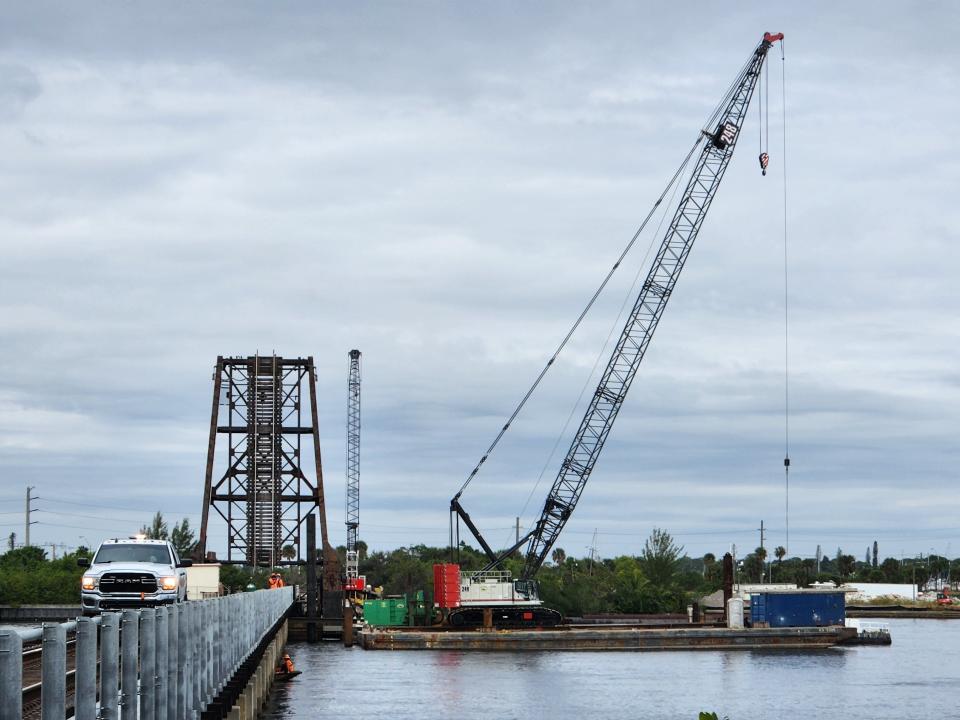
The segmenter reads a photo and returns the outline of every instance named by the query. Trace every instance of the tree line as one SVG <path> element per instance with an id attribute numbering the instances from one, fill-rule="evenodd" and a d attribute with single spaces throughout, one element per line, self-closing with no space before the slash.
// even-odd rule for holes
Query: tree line
<path id="1" fill-rule="evenodd" d="M 761 582 L 792 583 L 804 588 L 815 582 L 857 582 L 907 584 L 915 584 L 920 588 L 940 579 L 943 583 L 960 580 L 960 560 L 934 554 L 903 558 L 889 557 L 880 561 L 877 541 L 867 548 L 862 561 L 838 548 L 833 556 L 822 556 L 819 561 L 815 558 L 786 557 L 786 552 L 782 546 L 775 549 L 775 560 L 770 560 L 765 548 L 758 547 L 739 562 L 737 569 L 742 582 L 757 583 Z M 716 576 L 723 571 L 714 556 L 708 553 L 703 560 L 706 574 Z"/>
<path id="2" fill-rule="evenodd" d="M 82 546 L 55 559 L 49 559 L 43 548 L 36 546 L 19 547 L 12 548 L 0 556 L 0 604 L 13 605 L 58 604 L 79 605 L 80 578 L 84 571 L 77 566 L 77 558 L 92 558 L 92 549 Z M 190 557 L 196 547 L 195 535 L 186 518 L 170 527 L 158 511 L 149 523 L 143 525 L 140 532 L 150 538 L 168 540 L 172 543 L 181 557 Z"/>
<path id="3" fill-rule="evenodd" d="M 657 613 L 684 612 L 689 603 L 722 587 L 722 563 L 713 553 L 691 558 L 666 530 L 653 529 L 639 555 L 620 555 L 606 559 L 570 557 L 558 546 L 538 575 L 542 601 L 567 616 L 607 613 Z M 772 560 L 761 547 L 737 562 L 739 582 L 782 582 L 808 586 L 817 581 L 851 581 L 925 584 L 933 578 L 960 578 L 960 561 L 934 555 L 904 560 L 889 558 L 880 561 L 875 543 L 860 560 L 838 549 L 835 556 L 816 559 L 789 557 L 783 548 L 775 548 Z M 14 549 L 0 556 L 0 604 L 77 604 L 79 597 L 79 579 L 82 572 L 75 559 L 92 555 L 85 547 L 52 561 L 39 546 Z M 360 571 L 372 585 L 382 587 L 385 594 L 400 595 L 432 590 L 434 564 L 452 561 L 450 548 L 416 545 L 372 552 L 360 541 Z M 149 537 L 171 540 L 182 557 L 189 557 L 196 547 L 194 534 L 186 518 L 170 529 L 159 512 L 141 531 Z M 248 585 L 264 588 L 270 569 L 223 565 L 220 579 L 227 592 L 243 591 Z M 484 553 L 462 544 L 457 555 L 464 570 L 478 569 L 487 564 Z M 522 571 L 523 559 L 519 554 L 505 560 L 505 568 L 516 576 Z M 293 566 L 281 570 L 290 583 L 303 583 L 302 572 Z M 337 548 L 342 563 L 346 549 Z"/>

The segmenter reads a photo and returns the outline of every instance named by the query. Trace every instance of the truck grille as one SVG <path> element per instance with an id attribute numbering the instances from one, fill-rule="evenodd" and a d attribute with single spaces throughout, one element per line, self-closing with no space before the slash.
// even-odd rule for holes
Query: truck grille
<path id="1" fill-rule="evenodd" d="M 107 573 L 102 576 L 99 583 L 100 592 L 104 594 L 137 593 L 153 593 L 157 591 L 157 580 L 155 576 L 149 573 L 118 573 Z"/>

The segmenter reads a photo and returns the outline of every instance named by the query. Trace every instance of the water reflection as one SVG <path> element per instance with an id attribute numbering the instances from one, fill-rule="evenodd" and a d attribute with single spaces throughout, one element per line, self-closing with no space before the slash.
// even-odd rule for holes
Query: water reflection
<path id="1" fill-rule="evenodd" d="M 335 644 L 290 645 L 291 654 L 304 674 L 290 683 L 276 686 L 265 716 L 269 718 L 312 718 L 339 715 L 402 719 L 456 718 L 462 720 L 619 717 L 630 718 L 696 718 L 699 710 L 714 710 L 735 720 L 794 716 L 830 718 L 870 717 L 885 720 L 924 716 L 955 717 L 951 698 L 960 697 L 960 621 L 891 621 L 895 645 L 803 652 L 792 650 L 640 653 L 628 652 L 365 652 L 356 648 L 347 651 Z"/>

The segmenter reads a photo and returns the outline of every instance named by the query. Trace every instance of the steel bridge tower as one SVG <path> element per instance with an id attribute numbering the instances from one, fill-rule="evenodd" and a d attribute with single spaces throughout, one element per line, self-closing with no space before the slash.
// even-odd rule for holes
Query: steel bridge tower
<path id="1" fill-rule="evenodd" d="M 346 524 L 347 532 L 346 555 L 346 572 L 347 586 L 351 587 L 358 577 L 358 558 L 357 543 L 359 520 L 360 486 L 359 488 L 360 475 L 361 383 L 361 351 L 354 349 L 349 352 L 346 461 Z"/>
<path id="2" fill-rule="evenodd" d="M 198 556 L 206 557 L 211 508 L 227 523 L 226 562 L 267 567 L 303 562 L 307 550 L 301 536 L 307 515 L 316 510 L 320 521 L 325 587 L 335 587 L 338 572 L 336 555 L 328 542 L 317 415 L 315 368 L 312 357 L 294 359 L 256 355 L 248 357 L 218 357 L 213 379 L 214 384 Z M 223 468 L 214 475 L 215 466 Z"/>

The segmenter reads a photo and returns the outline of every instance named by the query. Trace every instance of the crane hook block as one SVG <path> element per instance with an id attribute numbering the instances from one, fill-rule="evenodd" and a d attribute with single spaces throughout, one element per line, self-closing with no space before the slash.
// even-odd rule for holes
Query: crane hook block
<path id="1" fill-rule="evenodd" d="M 764 41 L 772 45 L 776 41 L 784 39 L 784 33 L 778 33 L 774 34 L 767 31 L 764 35 Z"/>
<path id="2" fill-rule="evenodd" d="M 769 162 L 769 155 L 765 152 L 761 152 L 759 156 L 759 161 L 762 172 L 764 176 L 766 175 Z"/>

